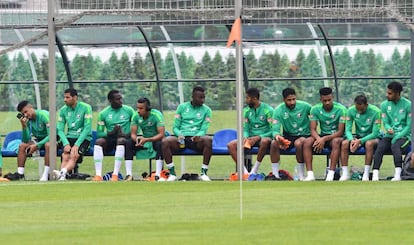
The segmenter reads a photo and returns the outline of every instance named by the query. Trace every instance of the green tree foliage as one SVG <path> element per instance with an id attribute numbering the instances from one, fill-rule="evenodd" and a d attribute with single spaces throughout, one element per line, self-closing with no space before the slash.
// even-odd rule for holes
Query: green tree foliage
<path id="1" fill-rule="evenodd" d="M 158 92 L 159 84 L 156 80 L 154 64 L 150 53 L 146 53 L 144 57 L 138 52 L 130 56 L 124 52 L 119 59 L 114 51 L 108 60 L 104 62 L 98 57 L 94 57 L 91 53 L 87 55 L 76 55 L 71 62 L 70 66 L 75 88 L 80 90 L 82 100 L 92 104 L 94 110 L 98 111 L 108 104 L 106 96 L 110 89 L 120 89 L 124 95 L 124 103 L 134 106 L 137 99 L 142 96 L 148 97 L 155 108 L 160 108 L 159 98 L 163 98 L 163 109 L 174 110 L 180 101 L 179 92 L 179 82 L 171 81 L 177 78 L 176 69 L 171 52 L 163 59 L 159 51 L 155 50 L 154 54 L 160 77 L 161 97 Z M 265 102 L 275 106 L 282 101 L 281 92 L 285 87 L 291 87 L 295 89 L 299 98 L 314 104 L 319 102 L 318 90 L 327 83 L 321 80 L 295 80 L 299 78 L 313 78 L 322 76 L 322 69 L 319 57 L 315 51 L 311 49 L 307 55 L 303 50 L 299 50 L 294 60 L 290 60 L 286 55 L 281 56 L 277 49 L 272 53 L 265 51 L 257 58 L 251 49 L 245 56 L 244 61 L 248 82 L 243 80 L 243 87 L 257 87 L 261 92 L 261 99 Z M 394 50 L 390 59 L 386 60 L 381 54 L 376 54 L 372 49 L 365 51 L 358 50 L 352 56 L 347 48 L 334 52 L 334 58 L 338 79 L 338 88 L 340 102 L 348 106 L 353 103 L 353 98 L 358 94 L 363 93 L 367 95 L 370 103 L 378 105 L 385 99 L 385 86 L 391 81 L 384 79 L 363 79 L 362 77 L 395 76 L 406 76 L 410 74 L 410 51 L 406 49 L 402 55 L 398 49 Z M 223 58 L 221 53 L 216 52 L 212 58 L 206 51 L 197 63 L 192 55 L 181 52 L 177 57 L 183 79 L 199 79 L 195 82 L 180 81 L 183 87 L 184 101 L 190 100 L 193 87 L 197 85 L 205 87 L 207 91 L 206 103 L 215 110 L 235 109 L 236 89 L 236 58 L 231 51 L 228 56 Z M 0 56 L 0 80 L 5 81 L 16 81 L 16 84 L 0 84 L 1 104 L 1 109 L 5 110 L 14 109 L 16 103 L 22 99 L 28 99 L 34 101 L 34 92 L 33 85 L 28 83 L 34 79 L 27 59 L 22 53 L 18 53 L 11 59 L 6 55 Z M 31 54 L 34 66 L 40 85 L 41 100 L 43 107 L 47 109 L 48 99 L 48 61 L 47 56 L 43 55 L 39 58 Z M 66 72 L 62 58 L 58 56 L 56 62 L 57 96 L 61 96 L 63 92 L 68 86 Z M 328 53 L 324 52 L 324 57 L 328 76 L 333 76 L 332 67 Z M 404 94 L 409 95 L 410 79 L 399 79 L 405 87 Z M 341 79 L 341 77 L 361 77 L 355 80 Z M 329 81 L 328 86 L 334 87 L 333 81 Z M 233 81 L 218 81 L 229 78 Z M 63 102 L 59 99 L 58 108 Z M 207 78 L 214 80 L 206 82 Z M 82 81 L 94 81 L 88 83 Z"/>

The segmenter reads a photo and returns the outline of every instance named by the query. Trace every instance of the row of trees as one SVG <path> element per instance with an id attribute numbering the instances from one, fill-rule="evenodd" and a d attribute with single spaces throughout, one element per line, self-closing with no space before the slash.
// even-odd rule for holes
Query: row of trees
<path id="1" fill-rule="evenodd" d="M 301 49 L 294 60 L 289 60 L 288 56 L 280 54 L 277 49 L 272 52 L 263 52 L 260 57 L 256 57 L 252 50 L 245 54 L 244 61 L 246 69 L 245 74 L 249 80 L 248 86 L 258 87 L 262 92 L 262 100 L 274 106 L 281 102 L 281 90 L 288 86 L 295 88 L 300 99 L 306 100 L 313 104 L 318 102 L 319 98 L 318 93 L 319 88 L 327 85 L 338 89 L 339 101 L 349 106 L 357 94 L 365 93 L 373 104 L 378 104 L 385 99 L 385 92 L 386 84 L 391 80 L 383 79 L 365 79 L 360 77 L 403 76 L 410 76 L 410 53 L 408 49 L 401 53 L 396 48 L 390 58 L 385 60 L 381 54 L 376 54 L 373 50 L 363 51 L 359 50 L 352 56 L 347 48 L 334 52 L 334 58 L 338 80 L 336 85 L 332 79 L 322 80 L 323 74 L 320 60 L 313 49 L 307 54 Z M 106 63 L 89 53 L 85 55 L 76 55 L 70 64 L 71 71 L 76 88 L 80 90 L 82 99 L 91 104 L 96 112 L 107 105 L 106 94 L 112 87 L 123 91 L 125 104 L 134 105 L 137 98 L 144 95 L 151 99 L 155 107 L 159 108 L 157 79 L 153 62 L 149 53 L 143 56 L 139 53 L 129 54 L 125 52 L 118 57 L 114 51 Z M 236 58 L 231 54 L 224 58 L 218 51 L 213 57 L 207 51 L 197 63 L 194 57 L 183 52 L 177 55 L 183 81 L 187 79 L 183 84 L 185 99 L 190 99 L 191 90 L 194 85 L 201 85 L 207 88 L 207 94 L 206 103 L 214 109 L 226 110 L 235 108 L 235 71 Z M 0 106 L 3 111 L 14 110 L 19 100 L 26 99 L 35 101 L 32 72 L 28 61 L 21 52 L 13 58 L 6 55 L 0 56 L 0 89 Z M 177 75 L 173 60 L 173 56 L 171 52 L 163 59 L 156 49 L 155 58 L 161 84 L 161 91 L 164 109 L 174 110 L 179 102 Z M 37 57 L 31 54 L 39 84 L 43 108 L 47 108 L 48 100 L 48 60 L 47 56 Z M 62 59 L 57 57 L 57 95 L 60 96 L 64 89 L 68 87 L 67 78 Z M 324 59 L 328 77 L 333 77 L 333 67 L 326 53 Z M 409 91 L 409 79 L 399 79 Z M 58 100 L 58 106 L 62 105 L 62 100 Z M 340 79 L 349 77 L 354 77 L 354 79 Z M 409 96 L 409 92 L 404 95 Z"/>

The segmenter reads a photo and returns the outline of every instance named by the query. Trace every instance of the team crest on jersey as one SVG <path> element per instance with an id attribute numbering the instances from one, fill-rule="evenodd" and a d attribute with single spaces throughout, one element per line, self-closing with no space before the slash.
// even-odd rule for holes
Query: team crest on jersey
<path id="1" fill-rule="evenodd" d="M 302 113 L 298 112 L 300 113 L 297 113 L 296 117 L 298 118 L 302 118 Z"/>
<path id="2" fill-rule="evenodd" d="M 370 119 L 369 117 L 366 121 L 369 125 L 372 121 L 371 117 Z"/>
<path id="3" fill-rule="evenodd" d="M 77 114 L 76 117 L 78 120 L 82 117 L 81 116 L 80 114 Z"/>
<path id="4" fill-rule="evenodd" d="M 387 111 L 391 111 L 392 109 L 390 105 L 387 106 Z"/>
<path id="5" fill-rule="evenodd" d="M 126 116 L 122 114 L 120 117 L 121 120 L 125 120 Z"/>
<path id="6" fill-rule="evenodd" d="M 109 114 L 108 117 L 109 120 L 112 120 L 113 116 L 112 114 Z"/>
<path id="7" fill-rule="evenodd" d="M 264 121 L 265 119 L 265 118 L 262 114 L 259 118 L 259 120 Z"/>
<path id="8" fill-rule="evenodd" d="M 289 114 L 286 112 L 285 112 L 283 117 L 284 119 L 288 119 L 289 118 Z"/>
<path id="9" fill-rule="evenodd" d="M 153 122 L 149 121 L 147 124 L 147 126 L 151 126 L 149 127 L 153 126 Z"/>
<path id="10" fill-rule="evenodd" d="M 201 118 L 201 113 L 197 113 L 196 116 L 197 118 Z"/>
<path id="11" fill-rule="evenodd" d="M 404 114 L 405 112 L 405 110 L 404 109 L 400 109 L 399 112 L 399 114 Z"/>

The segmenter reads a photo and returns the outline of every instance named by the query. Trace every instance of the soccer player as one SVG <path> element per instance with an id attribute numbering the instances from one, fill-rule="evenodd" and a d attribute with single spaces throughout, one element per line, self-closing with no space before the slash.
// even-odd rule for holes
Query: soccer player
<path id="1" fill-rule="evenodd" d="M 272 165 L 272 173 L 274 174 L 266 179 L 271 180 L 279 180 L 280 149 L 286 150 L 295 147 L 299 181 L 304 179 L 304 169 L 303 144 L 306 138 L 310 137 L 310 122 L 309 118 L 310 112 L 312 106 L 307 102 L 296 99 L 296 93 L 294 89 L 290 88 L 285 88 L 282 92 L 284 104 L 283 102 L 275 108 L 272 119 L 273 119 L 272 133 L 273 139 L 271 145 L 270 154 Z M 286 138 L 287 142 L 289 145 L 284 144 Z"/>
<path id="2" fill-rule="evenodd" d="M 48 181 L 49 173 L 49 151 L 50 147 L 47 143 L 49 139 L 49 112 L 45 110 L 40 110 L 34 109 L 32 105 L 28 101 L 24 100 L 17 105 L 17 110 L 19 113 L 17 116 L 21 124 L 22 130 L 22 142 L 19 146 L 17 156 L 17 172 L 4 176 L 10 180 L 17 180 L 24 179 L 25 164 L 27 157 L 41 149 L 45 149 L 44 162 L 44 169 L 40 181 Z"/>
<path id="3" fill-rule="evenodd" d="M 381 166 L 384 154 L 386 150 L 391 150 L 393 158 L 395 169 L 394 177 L 390 180 L 395 181 L 401 181 L 402 163 L 402 153 L 409 147 L 411 140 L 411 101 L 400 95 L 403 90 L 401 83 L 394 81 L 387 85 L 387 100 L 383 101 L 380 105 L 382 122 L 385 130 L 385 135 L 379 142 L 374 155 L 374 161 L 372 181 L 379 181 L 379 170 Z"/>
<path id="4" fill-rule="evenodd" d="M 151 143 L 151 146 L 156 153 L 155 160 L 156 158 L 156 164 L 155 179 L 160 181 L 160 175 L 163 165 L 163 159 L 161 145 L 162 140 L 165 135 L 165 121 L 162 113 L 158 110 L 151 107 L 150 99 L 142 97 L 137 100 L 136 109 L 137 107 L 137 112 L 132 119 L 131 130 L 131 140 L 135 143 L 135 147 L 139 149 L 144 148 L 147 144 L 145 143 Z M 141 136 L 136 135 L 139 131 L 143 135 Z"/>
<path id="5" fill-rule="evenodd" d="M 333 101 L 334 98 L 332 89 L 328 87 L 322 87 L 319 92 L 321 102 L 313 106 L 310 113 L 310 128 L 311 136 L 306 139 L 303 146 L 303 153 L 305 162 L 307 169 L 307 176 L 303 181 L 313 181 L 315 180 L 312 163 L 313 159 L 313 152 L 320 153 L 326 147 L 330 147 L 331 149 L 329 170 L 326 177 L 326 181 L 333 181 L 336 166 L 339 160 L 341 149 L 341 144 L 343 137 L 345 127 L 347 108 L 341 104 Z M 318 123 L 320 127 L 320 135 L 317 130 Z"/>
<path id="6" fill-rule="evenodd" d="M 64 99 L 65 105 L 61 107 L 58 114 L 57 131 L 60 138 L 59 148 L 63 148 L 61 159 L 61 166 L 60 171 L 56 170 L 53 171 L 57 180 L 66 180 L 66 173 L 74 169 L 76 163 L 81 162 L 83 156 L 88 150 L 90 146 L 90 142 L 92 139 L 92 109 L 90 105 L 84 102 L 78 100 L 78 93 L 76 89 L 72 88 L 69 88 L 64 91 Z M 65 127 L 67 131 L 65 132 Z"/>
<path id="7" fill-rule="evenodd" d="M 172 154 L 180 148 L 184 148 L 187 147 L 191 149 L 203 153 L 203 163 L 202 163 L 200 180 L 205 181 L 211 181 L 207 173 L 212 153 L 212 137 L 208 136 L 207 132 L 211 122 L 212 116 L 212 110 L 208 106 L 204 104 L 205 98 L 205 89 L 199 86 L 193 88 L 191 101 L 182 103 L 177 108 L 173 128 L 174 136 L 168 136 L 162 140 L 162 150 L 166 165 L 169 171 L 169 176 L 167 181 L 176 181 L 176 174 Z"/>
<path id="8" fill-rule="evenodd" d="M 96 175 L 91 179 L 94 181 L 102 181 L 102 164 L 105 152 L 115 151 L 114 169 L 112 174 L 111 181 L 118 181 L 118 176 L 122 161 L 125 157 L 126 176 L 124 181 L 129 181 L 133 180 L 132 170 L 133 156 L 134 152 L 130 134 L 132 118 L 136 113 L 132 107 L 127 105 L 123 105 L 122 94 L 117 90 L 113 89 L 108 93 L 107 98 L 110 104 L 99 113 L 97 123 L 97 138 L 94 148 L 93 159 L 94 157 Z"/>
<path id="9" fill-rule="evenodd" d="M 260 91 L 256 88 L 249 88 L 246 92 L 246 102 L 247 106 L 244 108 L 243 115 L 244 121 L 243 126 L 244 148 L 250 148 L 255 146 L 259 147 L 256 160 L 256 161 L 249 173 L 245 165 L 244 167 L 244 176 L 248 173 L 248 180 L 263 180 L 261 175 L 257 174 L 260 165 L 271 144 L 272 130 L 271 132 L 273 108 L 269 105 L 260 101 Z M 234 162 L 237 162 L 237 139 L 228 143 L 227 147 Z"/>
<path id="10" fill-rule="evenodd" d="M 342 142 L 341 151 L 341 158 L 342 174 L 340 180 L 343 181 L 349 179 L 348 172 L 348 164 L 349 152 L 354 152 L 364 145 L 365 149 L 365 163 L 362 181 L 368 181 L 372 161 L 375 148 L 377 145 L 381 136 L 381 113 L 379 108 L 367 102 L 367 97 L 364 95 L 357 95 L 354 100 L 354 105 L 348 108 L 345 132 L 345 138 Z M 353 128 L 355 128 L 355 133 L 353 134 Z"/>

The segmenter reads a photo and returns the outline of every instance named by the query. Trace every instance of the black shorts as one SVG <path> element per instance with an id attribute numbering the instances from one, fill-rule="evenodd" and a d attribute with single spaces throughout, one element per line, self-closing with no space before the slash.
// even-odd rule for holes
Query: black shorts
<path id="1" fill-rule="evenodd" d="M 76 163 L 81 163 L 83 160 L 83 156 L 89 151 L 90 145 L 90 141 L 88 140 L 84 140 L 81 144 L 78 149 L 78 153 L 80 156 L 77 161 Z M 69 143 L 71 147 L 74 145 L 77 140 L 77 139 L 72 138 L 68 138 Z M 60 142 L 58 145 L 59 149 L 63 150 L 64 147 L 62 143 Z"/>
<path id="2" fill-rule="evenodd" d="M 306 138 L 310 137 L 310 135 L 304 136 L 295 136 L 289 135 L 285 134 L 287 135 L 283 135 L 284 138 L 289 140 L 290 142 L 291 140 L 291 143 L 287 149 L 286 150 L 293 148 L 294 148 L 294 142 L 298 139 L 302 137 Z"/>

